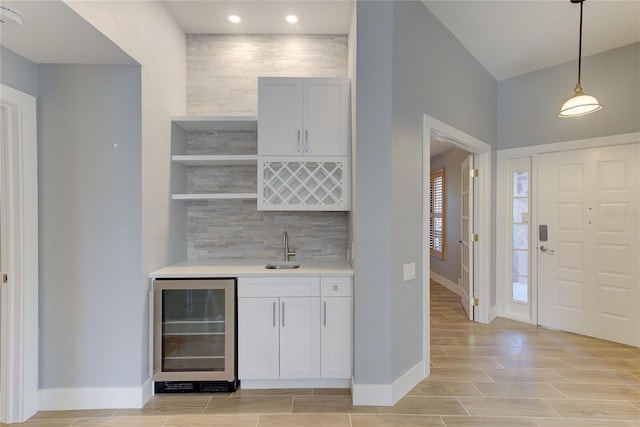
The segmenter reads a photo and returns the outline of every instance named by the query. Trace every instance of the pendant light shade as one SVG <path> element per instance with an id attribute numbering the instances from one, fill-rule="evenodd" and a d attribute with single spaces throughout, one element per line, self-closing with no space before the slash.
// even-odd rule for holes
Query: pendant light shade
<path id="1" fill-rule="evenodd" d="M 574 117 L 589 114 L 598 111 L 603 108 L 596 98 L 590 95 L 584 94 L 580 85 L 581 84 L 576 84 L 574 91 L 574 96 L 568 99 L 562 106 L 560 111 L 557 115 L 560 117 Z"/>
<path id="2" fill-rule="evenodd" d="M 598 111 L 604 107 L 602 106 L 594 96 L 584 94 L 581 84 L 581 61 L 582 39 L 582 12 L 584 0 L 569 0 L 573 3 L 580 3 L 580 19 L 579 42 L 578 73 L 578 81 L 575 87 L 573 96 L 566 101 L 562 106 L 560 112 L 556 115 L 561 118 L 570 117 L 575 117 L 589 114 Z"/>

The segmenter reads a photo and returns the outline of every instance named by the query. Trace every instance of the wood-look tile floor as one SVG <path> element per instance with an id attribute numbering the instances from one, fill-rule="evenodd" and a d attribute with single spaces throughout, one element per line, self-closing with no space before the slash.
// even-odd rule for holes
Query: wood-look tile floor
<path id="1" fill-rule="evenodd" d="M 143 409 L 133 409 L 39 412 L 25 424 L 32 426 L 96 426 L 187 427 L 191 426 L 294 427 L 380 427 L 384 426 L 509 427 L 640 427 L 640 350 L 578 335 L 545 329 L 498 318 L 491 325 L 474 324 L 466 319 L 458 296 L 438 284 L 431 282 L 431 376 L 423 381 L 393 407 L 353 407 L 349 390 L 240 390 L 232 394 L 156 395 Z"/>

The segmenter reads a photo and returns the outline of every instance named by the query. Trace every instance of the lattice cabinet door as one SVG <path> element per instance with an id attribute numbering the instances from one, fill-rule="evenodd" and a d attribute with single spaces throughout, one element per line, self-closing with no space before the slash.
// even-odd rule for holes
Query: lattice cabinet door
<path id="1" fill-rule="evenodd" d="M 258 159 L 258 210 L 341 211 L 350 210 L 350 170 L 348 157 L 337 157 L 315 158 L 311 161 L 303 160 L 299 157 L 264 157 Z"/>

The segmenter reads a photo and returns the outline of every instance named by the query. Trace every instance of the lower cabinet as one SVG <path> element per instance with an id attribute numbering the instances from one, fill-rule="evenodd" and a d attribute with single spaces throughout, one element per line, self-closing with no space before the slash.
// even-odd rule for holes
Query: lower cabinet
<path id="1" fill-rule="evenodd" d="M 352 343 L 351 277 L 257 277 L 238 279 L 238 349 L 239 379 L 246 380 L 325 379 L 351 379 Z"/>

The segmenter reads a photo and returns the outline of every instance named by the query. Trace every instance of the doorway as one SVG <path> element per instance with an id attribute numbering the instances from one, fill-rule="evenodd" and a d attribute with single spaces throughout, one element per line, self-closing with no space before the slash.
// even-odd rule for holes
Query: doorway
<path id="1" fill-rule="evenodd" d="M 476 321 L 487 324 L 494 317 L 492 307 L 490 279 L 491 249 L 492 234 L 491 225 L 491 146 L 428 115 L 424 115 L 423 126 L 423 273 L 422 281 L 423 285 L 424 329 L 424 355 L 425 375 L 428 375 L 430 344 L 430 312 L 429 289 L 431 264 L 430 245 L 430 239 L 431 233 L 429 215 L 430 209 L 430 202 L 431 140 L 444 141 L 474 155 L 475 167 L 479 171 L 474 183 L 476 201 L 473 205 L 474 223 L 474 229 L 473 233 L 479 236 L 477 240 L 473 242 L 473 259 L 469 261 L 476 267 L 471 273 L 474 292 L 479 303 L 474 307 Z"/>
<path id="2" fill-rule="evenodd" d="M 0 291 L 0 422 L 9 423 L 23 422 L 37 412 L 38 408 L 38 214 L 37 173 L 36 98 L 4 85 L 0 85 L 0 116 L 1 120 L 0 145 L 0 254 L 1 258 Z"/>
<path id="3" fill-rule="evenodd" d="M 538 226 L 542 231 L 538 237 L 537 263 L 538 291 L 538 324 L 633 346 L 640 346 L 640 289 L 639 247 L 640 225 L 638 220 L 640 144 L 541 154 L 538 161 L 538 183 L 539 193 L 537 209 Z"/>
<path id="4" fill-rule="evenodd" d="M 635 346 L 640 345 L 640 319 L 636 308 L 640 305 L 640 243 L 637 237 L 640 230 L 640 177 L 638 171 L 640 164 L 640 133 L 635 133 L 498 151 L 498 222 L 497 260 L 506 260 L 497 264 L 499 315 L 515 320 L 583 334 Z"/>

